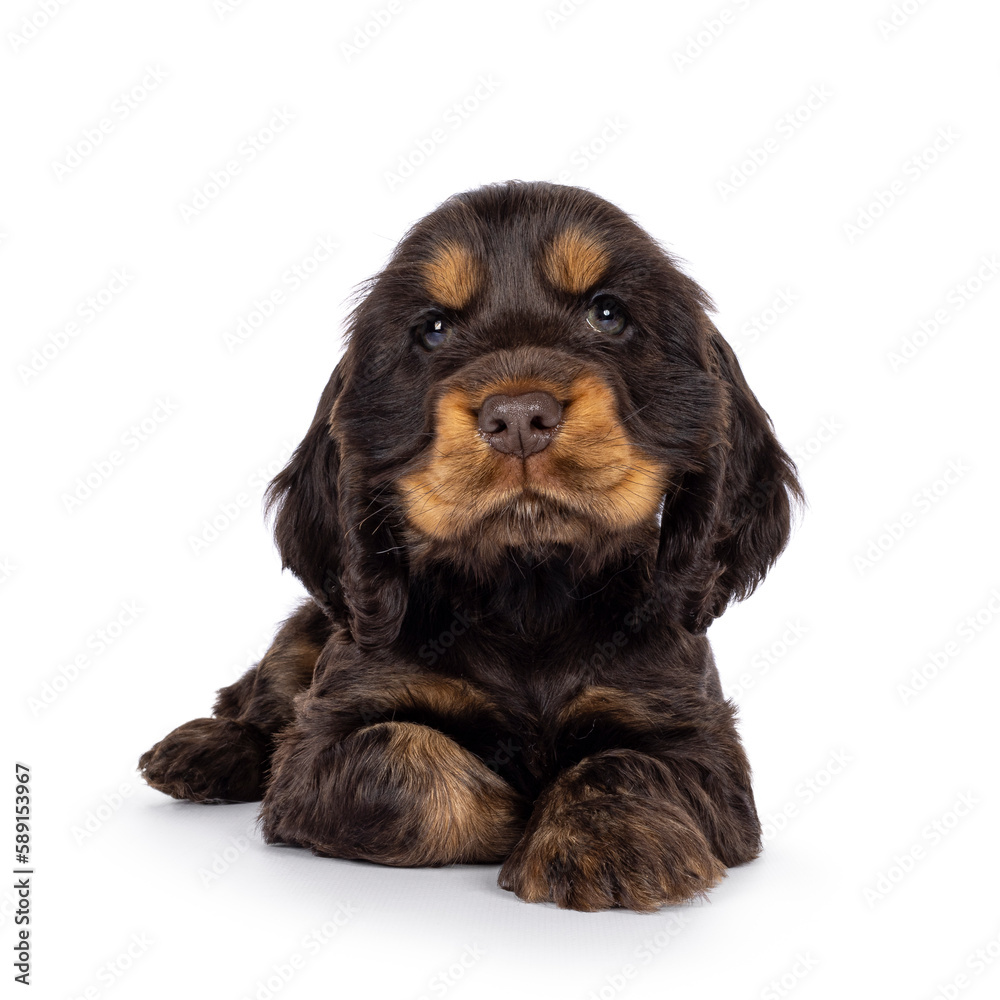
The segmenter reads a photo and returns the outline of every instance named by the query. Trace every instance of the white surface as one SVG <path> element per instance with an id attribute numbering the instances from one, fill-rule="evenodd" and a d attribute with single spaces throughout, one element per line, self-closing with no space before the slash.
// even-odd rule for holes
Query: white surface
<path id="1" fill-rule="evenodd" d="M 2 607 L 5 624 L 4 760 L 31 764 L 34 807 L 33 979 L 40 997 L 585 997 L 991 997 L 1000 987 L 997 893 L 997 593 L 997 274 L 959 308 L 957 288 L 998 250 L 996 8 L 987 2 L 925 3 L 884 39 L 878 25 L 893 3 L 733 3 L 719 36 L 681 72 L 673 57 L 723 5 L 588 1 L 550 25 L 551 3 L 404 2 L 366 49 L 348 60 L 342 50 L 376 4 L 248 1 L 221 15 L 210 0 L 151 5 L 97 0 L 66 5 L 17 52 L 10 37 L 42 4 L 6 4 L 0 90 L 5 96 L 0 255 L 5 463 Z M 787 553 L 760 592 L 711 631 L 725 686 L 738 694 L 761 815 L 792 814 L 757 863 L 732 873 L 705 904 L 652 915 L 568 913 L 522 903 L 495 887 L 495 869 L 390 870 L 263 846 L 252 830 L 253 806 L 201 807 L 175 803 L 137 783 L 136 757 L 176 724 L 208 712 L 214 692 L 254 661 L 300 589 L 279 567 L 258 507 L 263 484 L 302 435 L 340 348 L 341 321 L 351 288 L 378 268 L 408 225 L 454 191 L 509 177 L 569 180 L 616 201 L 684 258 L 719 304 L 719 321 L 788 448 L 798 452 L 810 507 Z M 324 238 L 339 248 L 232 352 L 223 340 Z M 896 688 L 949 641 L 958 655 L 907 705 Z M 124 459 L 83 504 L 67 512 L 63 495 L 115 449 Z M 232 159 L 241 169 L 208 208 L 185 224 L 179 210 Z M 60 180 L 51 164 L 105 117 L 112 126 L 98 147 Z M 26 385 L 18 368 L 73 319 L 81 331 Z M 942 330 L 897 372 L 888 355 L 943 308 Z M 896 180 L 895 203 L 853 243 L 843 227 Z M 729 198 L 715 185 L 770 138 L 768 160 Z M 425 164 L 394 186 L 384 177 L 438 128 L 444 137 Z M 861 572 L 854 558 L 904 514 L 911 522 L 873 567 Z M 90 664 L 37 714 L 29 703 L 81 652 Z M 129 283 L 89 325 L 77 306 L 109 283 L 122 268 Z M 277 110 L 295 116 L 252 161 L 242 146 Z M 142 610 L 102 652 L 95 636 L 131 600 Z M 117 95 L 141 84 L 150 67 L 165 77 L 123 118 Z M 755 340 L 746 325 L 784 294 L 793 305 Z M 911 870 L 874 903 L 864 893 L 907 854 Z M 229 525 L 198 555 L 190 541 L 221 508 Z M 764 672 L 759 656 L 793 625 L 803 634 Z M 955 463 L 963 469 L 932 503 L 917 498 Z M 4 954 L 11 955 L 10 890 L 0 891 Z M 230 848 L 228 868 L 207 885 L 200 874 Z M 926 170 L 909 160 L 947 132 Z M 291 979 L 266 981 L 296 953 L 303 959 Z M 813 94 L 800 128 L 778 123 Z M 479 107 L 464 118 L 449 110 L 477 90 Z M 967 638 L 961 622 L 980 611 L 990 622 Z M 149 416 L 156 430 L 137 441 L 128 429 Z M 114 810 L 104 800 L 121 785 L 127 793 Z"/>

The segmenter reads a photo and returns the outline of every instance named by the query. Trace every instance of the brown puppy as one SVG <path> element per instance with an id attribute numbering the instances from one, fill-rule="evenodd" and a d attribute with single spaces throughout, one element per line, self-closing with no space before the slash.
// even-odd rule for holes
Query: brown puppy
<path id="1" fill-rule="evenodd" d="M 613 205 L 581 189 L 540 183 L 507 183 L 453 197 L 412 228 L 351 317 L 349 346 L 326 387 L 311 428 L 269 491 L 282 558 L 312 596 L 283 626 L 262 662 L 218 696 L 213 717 L 186 723 L 142 756 L 140 766 L 149 784 L 179 798 L 207 801 L 260 799 L 265 839 L 398 866 L 502 861 L 499 883 L 524 898 L 587 911 L 616 906 L 648 911 L 705 892 L 733 866 L 757 856 L 761 839 L 747 764 L 704 632 L 714 618 L 755 588 L 787 542 L 791 502 L 800 496 L 793 468 L 730 350 L 707 316 L 708 298 L 637 225 Z"/>

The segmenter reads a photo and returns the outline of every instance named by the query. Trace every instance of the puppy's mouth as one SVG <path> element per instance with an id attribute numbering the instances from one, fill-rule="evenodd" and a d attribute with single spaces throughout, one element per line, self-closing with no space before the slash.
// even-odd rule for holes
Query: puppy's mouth
<path id="1" fill-rule="evenodd" d="M 396 483 L 408 526 L 426 539 L 519 547 L 556 543 L 575 544 L 588 540 L 595 531 L 612 534 L 655 521 L 666 486 L 667 468 L 632 442 L 617 412 L 613 391 L 596 374 L 585 370 L 565 385 L 539 379 L 507 379 L 484 385 L 448 387 L 437 400 L 433 443 Z"/>

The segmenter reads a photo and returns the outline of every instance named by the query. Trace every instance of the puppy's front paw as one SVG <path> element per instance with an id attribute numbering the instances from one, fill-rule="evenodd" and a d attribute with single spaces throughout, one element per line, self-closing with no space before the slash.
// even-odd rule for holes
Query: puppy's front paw
<path id="1" fill-rule="evenodd" d="M 703 895 L 725 876 L 725 869 L 688 813 L 667 801 L 616 793 L 563 804 L 557 794 L 541 804 L 522 839 L 500 870 L 499 885 L 529 902 L 551 901 L 563 908 L 590 911 L 618 907 L 647 912 Z"/>
<path id="2" fill-rule="evenodd" d="M 188 722 L 174 730 L 140 757 L 139 770 L 149 785 L 173 797 L 198 802 L 255 801 L 262 797 L 269 742 L 268 738 L 256 728 L 233 720 L 214 718 L 202 718 Z"/>

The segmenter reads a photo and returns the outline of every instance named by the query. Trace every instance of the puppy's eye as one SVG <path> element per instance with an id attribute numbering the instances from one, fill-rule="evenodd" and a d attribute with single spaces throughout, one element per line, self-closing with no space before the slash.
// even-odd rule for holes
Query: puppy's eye
<path id="1" fill-rule="evenodd" d="M 426 350 L 433 350 L 447 341 L 454 329 L 444 316 L 432 315 L 423 320 L 415 327 L 413 332 L 415 337 Z"/>
<path id="2" fill-rule="evenodd" d="M 591 304 L 587 312 L 587 322 L 590 327 L 597 332 L 608 335 L 620 335 L 625 329 L 628 323 L 628 317 L 623 307 L 614 297 L 607 295 L 597 296 Z"/>

